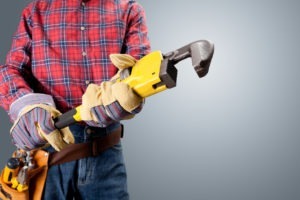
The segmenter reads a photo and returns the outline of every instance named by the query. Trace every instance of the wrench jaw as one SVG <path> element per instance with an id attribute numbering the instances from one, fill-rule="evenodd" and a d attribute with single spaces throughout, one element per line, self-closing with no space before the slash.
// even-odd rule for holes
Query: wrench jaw
<path id="1" fill-rule="evenodd" d="M 208 73 L 211 61 L 213 56 L 214 50 L 214 45 L 210 42 L 206 40 L 201 40 L 191 44 L 190 48 L 191 54 L 192 64 L 199 78 L 201 78 L 205 76 Z"/>
<path id="2" fill-rule="evenodd" d="M 194 68 L 199 78 L 202 78 L 207 75 L 208 71 L 209 73 L 210 60 L 208 61 L 204 61 L 199 64 L 201 65 L 195 65 Z"/>
<path id="3" fill-rule="evenodd" d="M 192 61 L 192 65 L 198 76 L 200 78 L 204 77 L 208 72 L 213 55 L 214 51 L 214 45 L 210 42 L 206 40 L 198 40 L 176 50 L 163 55 L 163 60 L 161 64 L 160 74 L 159 76 L 161 81 L 158 85 L 164 84 L 168 88 L 172 88 L 176 86 L 177 74 L 177 70 L 175 66 L 176 64 L 185 59 L 191 57 Z"/>

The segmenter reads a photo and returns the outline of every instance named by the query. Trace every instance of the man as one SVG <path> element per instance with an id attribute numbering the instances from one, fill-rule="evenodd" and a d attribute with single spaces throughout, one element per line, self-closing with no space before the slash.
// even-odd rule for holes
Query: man
<path id="1" fill-rule="evenodd" d="M 131 118 L 142 109 L 143 99 L 136 95 L 126 84 L 110 81 L 118 70 L 133 66 L 135 62 L 150 51 L 144 12 L 141 6 L 133 0 L 34 0 L 23 10 L 21 20 L 14 36 L 12 46 L 7 56 L 6 63 L 0 67 L 1 74 L 0 79 L 0 104 L 8 113 L 14 124 L 11 130 L 11 135 L 14 143 L 18 148 L 29 150 L 42 147 L 46 144 L 52 145 L 47 150 L 51 152 L 55 150 L 59 151 L 72 143 L 85 143 L 108 135 L 120 128 L 120 120 Z M 126 173 L 120 143 L 96 156 L 88 157 L 54 166 L 49 169 L 42 199 L 121 199 L 129 199 L 126 184 Z M 81 112 L 84 123 L 78 123 L 61 130 L 57 130 L 54 125 L 53 118 L 81 104 Z"/>

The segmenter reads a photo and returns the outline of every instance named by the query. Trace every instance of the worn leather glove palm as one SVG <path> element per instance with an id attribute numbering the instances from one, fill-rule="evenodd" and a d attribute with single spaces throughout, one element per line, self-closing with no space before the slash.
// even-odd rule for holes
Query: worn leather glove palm
<path id="1" fill-rule="evenodd" d="M 81 118 L 88 124 L 92 126 L 104 127 L 114 122 L 115 121 L 119 121 L 123 119 L 129 119 L 139 112 L 140 112 L 144 101 L 144 99 L 136 94 L 126 83 L 114 81 L 120 77 L 120 72 L 125 69 L 131 67 L 135 64 L 136 60 L 129 55 L 125 54 L 111 54 L 110 58 L 112 62 L 119 70 L 117 74 L 109 81 L 103 81 L 100 85 L 90 84 L 87 89 L 82 98 L 82 104 L 80 112 L 81 114 Z"/>
<path id="2" fill-rule="evenodd" d="M 19 116 L 15 121 L 13 126 L 10 132 L 14 142 L 17 147 L 26 150 L 31 150 L 43 146 L 48 143 L 56 150 L 59 151 L 69 144 L 74 143 L 74 138 L 68 127 L 60 130 L 58 130 L 55 128 L 53 119 L 60 115 L 61 113 L 53 107 L 45 104 L 36 104 L 34 105 L 30 105 L 25 107 L 19 115 Z"/>

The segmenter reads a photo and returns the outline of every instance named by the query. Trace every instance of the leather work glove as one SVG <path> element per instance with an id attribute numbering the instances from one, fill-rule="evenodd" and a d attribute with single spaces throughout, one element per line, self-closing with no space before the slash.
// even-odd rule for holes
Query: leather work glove
<path id="1" fill-rule="evenodd" d="M 128 119 L 132 118 L 136 114 L 141 111 L 144 99 L 135 93 L 126 83 L 114 81 L 119 78 L 121 70 L 131 67 L 135 64 L 136 60 L 129 55 L 125 54 L 111 54 L 110 58 L 112 62 L 119 70 L 117 74 L 109 81 L 103 81 L 100 85 L 90 84 L 82 97 L 82 104 L 80 112 L 82 120 L 91 126 L 104 127 L 110 124 L 124 119 Z"/>
<path id="2" fill-rule="evenodd" d="M 31 150 L 36 148 L 41 147 L 48 143 L 57 151 L 59 151 L 69 144 L 74 143 L 74 138 L 68 127 L 60 130 L 55 128 L 53 119 L 62 114 L 53 107 L 55 106 L 45 104 L 37 103 L 39 104 L 27 105 L 22 109 L 14 123 L 10 131 L 14 144 L 19 148 L 26 150 Z"/>

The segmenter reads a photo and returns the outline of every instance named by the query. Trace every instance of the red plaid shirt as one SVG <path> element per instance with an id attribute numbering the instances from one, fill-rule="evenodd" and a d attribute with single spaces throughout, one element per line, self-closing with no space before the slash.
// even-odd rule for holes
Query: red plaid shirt
<path id="1" fill-rule="evenodd" d="M 7 111 L 11 103 L 22 96 L 31 93 L 42 93 L 52 95 L 58 109 L 64 112 L 71 108 L 81 104 L 81 98 L 88 84 L 93 83 L 100 84 L 103 80 L 108 80 L 115 74 L 117 70 L 112 64 L 109 59 L 109 54 L 114 53 L 127 53 L 138 59 L 150 52 L 150 47 L 147 35 L 147 28 L 145 24 L 145 16 L 142 7 L 133 0 L 102 1 L 98 0 L 88 0 L 84 1 L 76 0 L 36 0 L 29 4 L 23 11 L 21 20 L 18 29 L 13 38 L 13 42 L 12 47 L 7 56 L 6 64 L 0 67 L 1 74 L 0 77 L 0 104 Z"/>

